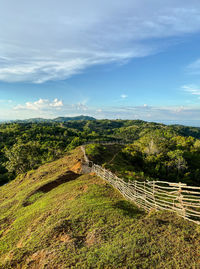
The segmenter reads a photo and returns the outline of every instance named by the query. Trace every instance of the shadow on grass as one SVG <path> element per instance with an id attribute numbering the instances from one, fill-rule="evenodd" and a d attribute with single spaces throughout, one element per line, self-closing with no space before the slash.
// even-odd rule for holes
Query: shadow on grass
<path id="1" fill-rule="evenodd" d="M 30 200 L 32 196 L 40 193 L 41 194 L 47 193 L 51 191 L 53 189 L 57 187 L 62 184 L 72 180 L 74 180 L 80 176 L 80 174 L 74 173 L 75 172 L 69 170 L 62 175 L 58 176 L 55 180 L 47 183 L 43 185 L 37 189 L 32 192 L 26 199 L 23 203 L 24 208 L 25 207 L 30 205 L 34 202 Z M 35 203 L 35 200 L 34 201 Z"/>
<path id="2" fill-rule="evenodd" d="M 115 203 L 114 207 L 118 209 L 121 209 L 124 216 L 127 216 L 137 218 L 142 216 L 143 214 L 144 216 L 144 211 L 141 210 L 128 201 L 122 200 Z"/>

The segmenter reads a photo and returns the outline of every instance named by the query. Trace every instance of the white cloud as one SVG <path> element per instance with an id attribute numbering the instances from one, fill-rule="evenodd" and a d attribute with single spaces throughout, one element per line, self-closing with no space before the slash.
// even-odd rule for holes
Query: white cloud
<path id="1" fill-rule="evenodd" d="M 58 100 L 56 97 L 53 101 L 49 101 L 48 99 L 40 99 L 34 102 L 26 102 L 25 105 L 22 105 L 20 104 L 14 107 L 14 110 L 37 110 L 35 111 L 44 110 L 48 110 L 53 108 L 54 109 L 58 109 L 64 106 L 62 100 Z"/>
<path id="2" fill-rule="evenodd" d="M 33 102 L 27 102 L 24 104 L 20 104 L 16 106 L 12 109 L 4 109 L 0 111 L 0 119 L 21 119 L 38 117 L 47 118 L 54 118 L 60 116 L 68 116 L 87 115 L 92 116 L 99 119 L 105 118 L 114 119 L 140 119 L 154 121 L 180 121 L 180 122 L 184 119 L 185 121 L 198 120 L 200 119 L 200 106 L 169 106 L 163 107 L 146 105 L 136 106 L 128 106 L 98 107 L 86 105 L 81 102 L 74 104 L 63 104 L 62 100 L 57 98 L 53 100 L 43 99 L 39 99 Z"/>
<path id="3" fill-rule="evenodd" d="M 85 0 L 68 1 L 62 0 L 58 3 L 52 0 L 18 1 L 8 0 L 1 3 L 0 16 L 0 80 L 8 82 L 25 81 L 37 83 L 42 83 L 49 80 L 58 80 L 65 79 L 75 74 L 82 72 L 84 69 L 93 65 L 115 62 L 123 62 L 136 57 L 143 57 L 159 51 L 167 41 L 166 38 L 176 37 L 200 31 L 200 2 L 195 0 L 175 0 L 161 1 L 155 0 L 149 1 L 143 0 L 139 1 L 133 0 L 127 0 L 125 3 L 118 0 L 112 0 L 108 1 L 104 0 L 99 1 Z M 23 17 L 18 15 L 23 13 Z"/>
<path id="4" fill-rule="evenodd" d="M 63 105 L 63 104 L 62 100 L 58 100 L 56 97 L 52 103 L 50 103 L 50 106 L 55 107 L 62 107 Z"/>
<path id="5" fill-rule="evenodd" d="M 64 104 L 63 101 L 56 98 L 54 100 L 44 99 L 41 98 L 33 102 L 27 102 L 24 104 L 19 104 L 15 106 L 13 106 L 13 110 L 9 112 L 12 118 L 24 118 L 38 117 L 51 118 L 59 116 L 60 116 L 74 115 L 87 114 L 96 110 L 92 109 L 87 106 L 86 105 L 87 100 L 86 99 L 81 102 L 80 102 L 73 104 Z M 16 112 L 13 115 L 12 111 Z"/>
<path id="6" fill-rule="evenodd" d="M 128 96 L 129 95 L 123 94 L 120 96 L 122 99 L 126 99 Z"/>

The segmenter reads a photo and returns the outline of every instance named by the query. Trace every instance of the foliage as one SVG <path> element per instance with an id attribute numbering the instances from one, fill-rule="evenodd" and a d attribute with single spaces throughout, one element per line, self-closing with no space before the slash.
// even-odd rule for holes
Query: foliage
<path id="1" fill-rule="evenodd" d="M 86 155 L 89 156 L 90 160 L 94 161 L 95 162 L 101 163 L 105 160 L 106 152 L 105 153 L 106 147 L 100 144 L 89 144 L 91 145 L 87 145 L 86 150 Z"/>
<path id="2" fill-rule="evenodd" d="M 12 148 L 10 149 L 5 148 L 4 151 L 5 151 L 5 155 L 8 160 L 5 165 L 8 171 L 11 172 L 16 172 L 16 174 L 18 174 L 23 173 L 36 167 L 39 163 L 38 156 L 41 156 L 41 149 L 39 144 L 35 142 L 29 142 L 25 144 L 21 142 L 17 142 L 19 143 L 14 144 Z"/>
<path id="3" fill-rule="evenodd" d="M 55 160 L 70 150 L 88 141 L 125 141 L 129 144 L 125 149 L 113 147 L 110 147 L 108 153 L 106 148 L 96 146 L 93 150 L 97 150 L 97 152 L 90 153 L 91 158 L 97 159 L 97 161 L 123 174 L 130 178 L 134 175 L 137 177 L 150 177 L 171 180 L 173 181 L 178 180 L 184 181 L 190 184 L 200 184 L 200 128 L 181 126 L 177 125 L 171 126 L 138 120 L 95 120 L 82 116 L 73 121 L 69 118 L 59 118 L 53 121 L 39 119 L 35 119 L 19 122 L 0 124 L 0 185 L 4 184 L 15 177 L 17 174 L 26 172 L 43 164 Z M 116 156 L 111 163 L 113 156 Z"/>
<path id="4" fill-rule="evenodd" d="M 146 269 L 153 268 L 198 268 L 200 247 L 200 231 L 198 226 L 183 219 L 170 212 L 152 212 L 148 215 L 126 200 L 109 185 L 99 178 L 93 175 L 79 175 L 73 180 L 67 180 L 58 186 L 52 184 L 60 179 L 67 170 L 72 170 L 78 159 L 82 157 L 80 149 L 76 149 L 68 154 L 63 158 L 44 165 L 38 169 L 25 175 L 20 175 L 14 180 L 5 186 L 1 187 L 0 196 L 1 203 L 0 208 L 0 268 L 7 268 L 125 268 L 142 268 Z M 40 190 L 49 184 L 53 187 L 42 192 Z"/>
<path id="5" fill-rule="evenodd" d="M 123 178 L 131 180 L 138 179 L 155 179 L 186 183 L 190 185 L 200 185 L 200 140 L 190 137 L 185 137 L 173 134 L 164 130 L 156 130 L 154 131 L 149 131 L 143 135 L 139 139 L 135 139 L 134 142 L 118 149 L 117 156 L 115 150 L 113 151 L 114 147 L 104 146 L 104 151 L 101 152 L 101 158 L 105 159 L 102 161 L 96 157 L 97 152 L 92 152 L 88 147 L 92 148 L 94 145 L 88 146 L 86 151 L 89 155 L 90 159 L 102 165 L 104 163 L 105 167 L 109 169 Z"/>

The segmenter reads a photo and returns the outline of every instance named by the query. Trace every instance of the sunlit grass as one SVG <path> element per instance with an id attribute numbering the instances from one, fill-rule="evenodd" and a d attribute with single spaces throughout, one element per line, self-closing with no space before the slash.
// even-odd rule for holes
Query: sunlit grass
<path id="1" fill-rule="evenodd" d="M 45 264 L 50 268 L 150 268 L 198 268 L 200 248 L 200 228 L 196 225 L 188 222 L 170 212 L 152 212 L 147 215 L 133 204 L 123 199 L 121 195 L 109 185 L 94 175 L 83 175 L 62 184 L 45 193 L 37 192 L 38 188 L 56 179 L 77 162 L 82 153 L 77 149 L 69 156 L 42 167 L 26 176 L 17 179 L 3 188 L 0 195 L 1 203 L 0 207 L 1 219 L 1 236 L 0 240 L 1 268 L 45 268 Z"/>

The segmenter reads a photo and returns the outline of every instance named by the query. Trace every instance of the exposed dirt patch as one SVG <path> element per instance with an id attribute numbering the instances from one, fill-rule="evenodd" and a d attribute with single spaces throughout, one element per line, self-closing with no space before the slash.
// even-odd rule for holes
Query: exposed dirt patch
<path id="1" fill-rule="evenodd" d="M 80 174 L 82 169 L 82 164 L 81 160 L 78 160 L 78 161 L 75 165 L 71 167 L 71 170 L 76 173 Z"/>
<path id="2" fill-rule="evenodd" d="M 88 185 L 84 185 L 80 187 L 81 192 L 85 193 L 88 189 Z"/>
<path id="3" fill-rule="evenodd" d="M 17 248 L 22 248 L 23 247 L 23 243 L 24 239 L 23 237 L 18 241 L 17 246 Z"/>
<path id="4" fill-rule="evenodd" d="M 99 244 L 102 243 L 101 232 L 100 230 L 96 229 L 95 229 L 87 234 L 85 242 L 88 247 L 89 245 L 89 247 L 95 244 Z"/>
<path id="5" fill-rule="evenodd" d="M 62 233 L 64 234 L 60 234 L 58 239 L 63 242 L 68 243 L 72 241 L 72 239 L 70 235 L 68 234 Z"/>
<path id="6" fill-rule="evenodd" d="M 59 268 L 58 265 L 51 266 L 51 261 L 56 259 L 56 251 L 54 250 L 46 250 L 44 249 L 36 252 L 29 258 L 28 259 L 26 265 L 29 266 L 25 268 L 35 269 L 44 268 L 54 269 L 58 269 Z"/>
<path id="7" fill-rule="evenodd" d="M 78 196 L 73 196 L 67 199 L 71 201 L 76 200 L 74 199 Z"/>

